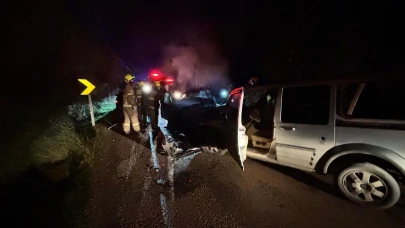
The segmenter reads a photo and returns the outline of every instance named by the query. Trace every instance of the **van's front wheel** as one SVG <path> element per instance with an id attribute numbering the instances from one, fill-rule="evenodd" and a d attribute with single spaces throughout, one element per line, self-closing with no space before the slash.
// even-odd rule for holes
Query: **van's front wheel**
<path id="1" fill-rule="evenodd" d="M 354 202 L 379 209 L 386 209 L 394 205 L 400 199 L 400 187 L 396 181 L 388 172 L 377 166 L 369 163 L 357 163 L 341 171 L 337 179 L 339 188 L 345 196 Z"/>

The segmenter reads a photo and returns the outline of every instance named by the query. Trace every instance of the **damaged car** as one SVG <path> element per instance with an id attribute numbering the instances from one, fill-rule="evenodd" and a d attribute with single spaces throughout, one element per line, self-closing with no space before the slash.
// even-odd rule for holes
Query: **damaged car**
<path id="1" fill-rule="evenodd" d="M 200 123 L 206 122 L 212 119 L 218 119 L 221 114 L 218 112 L 216 99 L 212 94 L 210 90 L 205 88 L 203 89 L 193 89 L 186 92 L 182 94 L 175 94 L 178 99 L 174 99 L 171 103 L 165 106 L 165 110 L 161 112 L 166 114 L 164 114 L 164 118 L 169 122 L 167 127 L 173 131 L 180 132 L 186 132 L 199 126 Z"/>

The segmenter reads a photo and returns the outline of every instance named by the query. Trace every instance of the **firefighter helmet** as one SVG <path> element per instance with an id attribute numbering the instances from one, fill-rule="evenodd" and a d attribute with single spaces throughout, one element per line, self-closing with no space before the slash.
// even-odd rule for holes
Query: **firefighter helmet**
<path id="1" fill-rule="evenodd" d="M 134 76 L 130 74 L 126 74 L 124 78 L 125 78 L 125 82 L 129 82 L 135 79 L 135 77 Z"/>

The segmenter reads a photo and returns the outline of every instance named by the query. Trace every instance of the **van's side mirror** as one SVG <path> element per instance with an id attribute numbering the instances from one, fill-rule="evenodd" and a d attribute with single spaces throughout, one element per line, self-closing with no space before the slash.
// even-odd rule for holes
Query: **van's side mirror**
<path id="1" fill-rule="evenodd" d="M 261 121 L 260 112 L 258 109 L 254 109 L 249 115 L 249 118 L 258 123 L 262 122 Z"/>

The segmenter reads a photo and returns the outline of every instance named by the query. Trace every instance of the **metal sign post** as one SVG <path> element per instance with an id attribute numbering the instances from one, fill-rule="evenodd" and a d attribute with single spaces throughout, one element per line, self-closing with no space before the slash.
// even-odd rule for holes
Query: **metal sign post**
<path id="1" fill-rule="evenodd" d="M 95 89 L 95 86 L 87 80 L 85 79 L 78 79 L 78 81 L 82 83 L 82 84 L 86 86 L 86 89 L 80 94 L 83 95 L 88 95 L 89 105 L 90 114 L 91 118 L 92 125 L 94 128 L 95 124 L 94 111 L 91 97 L 90 93 Z"/>

